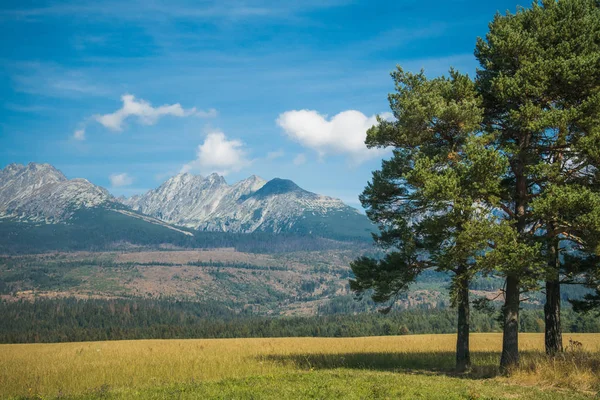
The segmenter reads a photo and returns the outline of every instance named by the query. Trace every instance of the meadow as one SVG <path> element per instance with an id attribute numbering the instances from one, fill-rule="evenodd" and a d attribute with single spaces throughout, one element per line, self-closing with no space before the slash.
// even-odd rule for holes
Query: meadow
<path id="1" fill-rule="evenodd" d="M 200 399 L 208 398 L 279 399 L 329 398 L 350 399 L 416 398 L 437 399 L 498 399 L 502 398 L 535 399 L 581 399 L 594 398 L 600 388 L 600 334 L 565 334 L 566 345 L 571 340 L 581 342 L 583 346 L 569 347 L 565 354 L 550 361 L 543 355 L 543 334 L 521 334 L 522 364 L 505 376 L 497 370 L 502 334 L 472 334 L 471 348 L 474 367 L 470 372 L 460 375 L 453 373 L 455 335 L 416 335 L 354 338 L 297 338 L 152 340 L 0 345 L 0 398 L 52 398 L 97 399 L 161 398 Z"/>

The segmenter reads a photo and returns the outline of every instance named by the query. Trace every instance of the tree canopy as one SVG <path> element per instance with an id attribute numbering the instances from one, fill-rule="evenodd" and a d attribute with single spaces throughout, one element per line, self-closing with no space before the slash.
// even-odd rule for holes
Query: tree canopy
<path id="1" fill-rule="evenodd" d="M 506 368 L 518 362 L 519 311 L 522 292 L 539 288 L 539 281 L 545 281 L 546 302 L 545 315 L 547 353 L 552 354 L 562 350 L 560 315 L 560 284 L 584 281 L 597 288 L 600 226 L 600 2 L 593 0 L 545 0 L 505 15 L 497 14 L 489 26 L 488 35 L 477 40 L 475 54 L 481 66 L 474 80 L 451 69 L 449 77 L 427 79 L 424 73 L 410 74 L 399 67 L 393 74 L 396 91 L 388 96 L 395 121 L 381 121 L 367 133 L 366 145 L 370 147 L 394 147 L 391 159 L 383 161 L 381 170 L 375 171 L 361 198 L 368 215 L 380 227 L 375 243 L 389 251 L 384 259 L 359 259 L 352 266 L 357 278 L 350 283 L 357 294 L 373 290 L 373 300 L 381 302 L 388 301 L 407 288 L 420 272 L 431 267 L 456 273 L 452 291 L 455 299 L 468 298 L 468 281 L 474 271 L 493 271 L 505 276 L 503 319 L 504 334 L 501 366 Z M 597 303 L 598 295 L 576 305 L 585 311 Z M 461 305 L 466 313 L 468 301 Z"/>

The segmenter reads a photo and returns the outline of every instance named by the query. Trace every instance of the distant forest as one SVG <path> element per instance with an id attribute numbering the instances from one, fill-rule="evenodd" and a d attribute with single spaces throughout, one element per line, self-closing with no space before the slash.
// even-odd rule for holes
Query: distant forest
<path id="1" fill-rule="evenodd" d="M 384 315 L 375 312 L 354 314 L 338 314 L 309 317 L 259 317 L 243 311 L 239 312 L 231 311 L 237 307 L 231 304 L 180 302 L 153 300 L 82 300 L 68 298 L 64 299 L 39 299 L 35 301 L 0 302 L 0 313 L 2 320 L 0 327 L 0 343 L 30 343 L 142 339 L 273 337 L 352 337 L 456 332 L 456 311 L 451 309 L 417 309 L 406 311 L 397 311 Z M 600 332 L 600 319 L 590 314 L 578 314 L 566 308 L 562 316 L 565 332 Z M 492 313 L 473 311 L 471 315 L 471 331 L 476 332 L 501 332 L 503 326 L 497 319 L 497 311 Z M 520 332 L 544 332 L 544 314 L 542 309 L 527 309 L 522 311 L 520 322 Z"/>

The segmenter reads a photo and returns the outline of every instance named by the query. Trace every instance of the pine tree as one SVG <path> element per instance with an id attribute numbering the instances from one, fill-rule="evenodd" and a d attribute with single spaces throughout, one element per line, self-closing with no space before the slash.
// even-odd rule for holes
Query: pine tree
<path id="1" fill-rule="evenodd" d="M 357 295 L 373 290 L 372 299 L 377 302 L 394 300 L 409 287 L 418 275 L 428 268 L 453 273 L 451 297 L 458 311 L 457 370 L 464 371 L 470 367 L 469 341 L 469 283 L 474 274 L 480 270 L 475 258 L 485 248 L 485 237 L 495 225 L 493 213 L 487 205 L 499 196 L 500 179 L 507 167 L 502 155 L 487 145 L 488 137 L 480 133 L 483 111 L 473 83 L 468 77 L 452 70 L 449 78 L 443 77 L 428 80 L 423 73 L 411 74 L 399 68 L 392 75 L 396 85 L 396 93 L 390 94 L 389 100 L 395 121 L 380 120 L 378 125 L 369 130 L 366 142 L 369 147 L 394 147 L 393 156 L 382 163 L 382 169 L 373 173 L 373 178 L 361 196 L 361 201 L 370 219 L 378 224 L 380 232 L 374 238 L 380 247 L 389 251 L 383 259 L 361 258 L 351 264 L 356 279 L 350 281 L 351 288 Z"/>
<path id="2" fill-rule="evenodd" d="M 496 147 L 510 159 L 510 173 L 505 182 L 504 217 L 513 224 L 519 242 L 528 246 L 530 251 L 539 251 L 540 259 L 532 258 L 533 264 L 518 269 L 515 265 L 507 275 L 504 313 L 504 339 L 501 365 L 505 367 L 518 362 L 518 319 L 519 293 L 539 274 L 545 281 L 546 298 L 545 313 L 546 351 L 551 355 L 562 350 L 560 318 L 560 277 L 578 272 L 568 263 L 561 262 L 565 252 L 576 258 L 593 250 L 595 224 L 590 218 L 596 211 L 597 172 L 600 117 L 600 2 L 593 0 L 545 0 L 533 3 L 530 9 L 519 9 L 516 14 L 496 15 L 485 39 L 478 39 L 476 54 L 482 67 L 477 76 L 478 88 L 484 100 L 485 122 L 490 132 L 496 132 Z M 536 264 L 544 259 L 545 270 L 540 272 Z"/>

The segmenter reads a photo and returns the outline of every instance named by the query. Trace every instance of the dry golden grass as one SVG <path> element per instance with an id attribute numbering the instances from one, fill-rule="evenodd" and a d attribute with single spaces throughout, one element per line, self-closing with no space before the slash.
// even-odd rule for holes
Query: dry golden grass
<path id="1" fill-rule="evenodd" d="M 452 375 L 455 335 L 415 335 L 411 336 L 355 338 L 288 338 L 254 339 L 154 340 L 45 344 L 0 345 L 0 397 L 38 395 L 81 394 L 101 387 L 120 388 L 145 388 L 184 383 L 213 381 L 254 376 L 275 376 L 297 371 L 341 368 L 396 371 L 423 374 Z M 565 334 L 565 340 L 573 339 L 583 343 L 583 350 L 549 361 L 543 354 L 543 334 L 521 334 L 522 366 L 507 377 L 497 376 L 497 367 L 501 338 L 501 334 L 473 334 L 471 344 L 475 366 L 469 378 L 490 378 L 500 383 L 567 388 L 583 391 L 599 390 L 600 386 L 600 334 Z"/>

